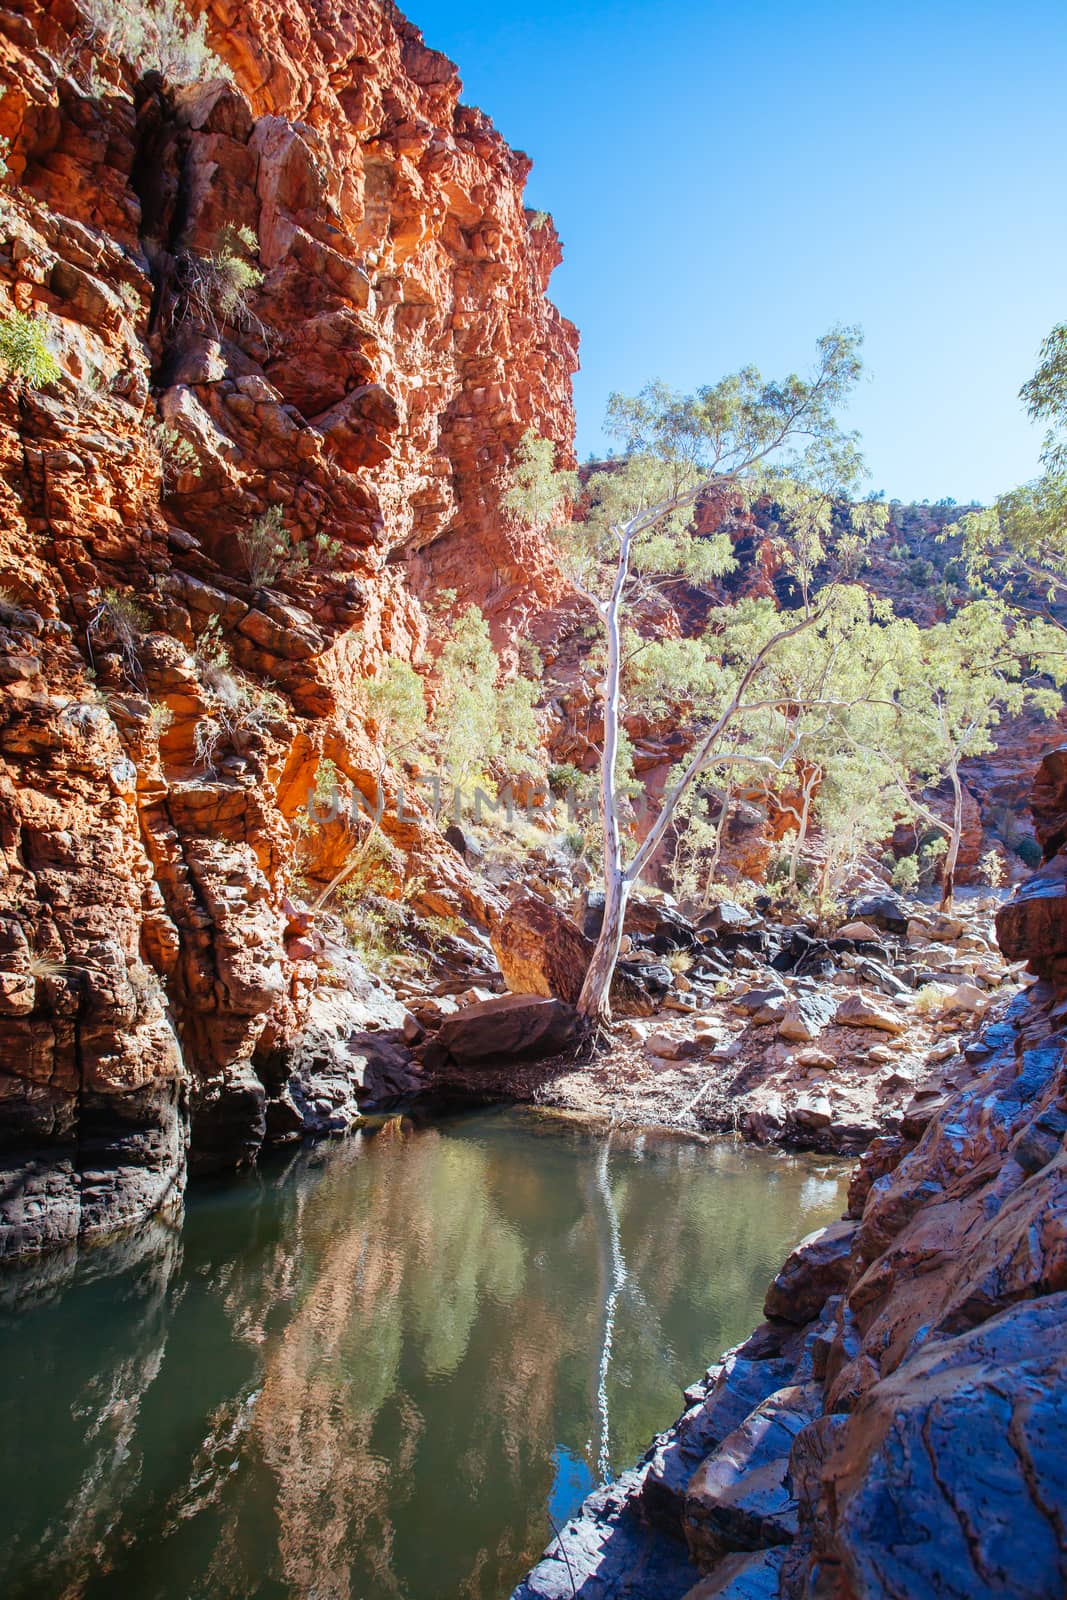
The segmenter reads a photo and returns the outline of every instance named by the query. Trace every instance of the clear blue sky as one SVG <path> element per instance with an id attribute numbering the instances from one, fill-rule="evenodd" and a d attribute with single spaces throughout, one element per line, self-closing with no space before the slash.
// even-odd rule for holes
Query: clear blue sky
<path id="1" fill-rule="evenodd" d="M 609 391 L 634 392 L 653 376 L 687 390 L 750 361 L 774 376 L 804 365 L 820 332 L 836 321 L 863 325 L 869 376 L 849 416 L 864 438 L 872 486 L 902 498 L 987 497 L 1035 473 L 1040 438 L 1015 398 L 1047 330 L 1067 316 L 1067 13 L 1062 0 L 985 4 L 807 0 L 608 4 L 601 0 L 528 0 L 522 5 L 405 0 L 409 17 L 461 67 L 465 99 L 487 111 L 510 142 L 535 158 L 527 203 L 554 213 L 567 258 L 553 279 L 552 297 L 581 330 L 583 371 L 576 381 L 580 455 L 602 448 L 600 423 Z"/>

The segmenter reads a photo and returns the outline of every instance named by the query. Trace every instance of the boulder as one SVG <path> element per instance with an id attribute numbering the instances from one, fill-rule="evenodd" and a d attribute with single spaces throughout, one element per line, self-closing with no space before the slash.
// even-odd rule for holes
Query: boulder
<path id="1" fill-rule="evenodd" d="M 972 983 L 964 982 L 952 989 L 945 999 L 943 1009 L 946 1014 L 957 1013 L 973 1014 L 983 1011 L 989 1003 L 990 995 Z"/>
<path id="2" fill-rule="evenodd" d="M 696 1469 L 746 1418 L 767 1397 L 792 1379 L 794 1361 L 786 1359 L 747 1359 L 733 1351 L 713 1373 L 711 1385 L 702 1398 L 685 1412 L 675 1426 L 657 1438 L 650 1454 L 649 1469 L 642 1488 L 642 1506 L 650 1522 L 677 1537 L 681 1537 L 687 1487 Z"/>
<path id="3" fill-rule="evenodd" d="M 757 925 L 757 919 L 752 913 L 739 904 L 728 900 L 722 900 L 710 908 L 700 919 L 700 929 L 713 932 L 738 931 L 753 928 Z"/>
<path id="4" fill-rule="evenodd" d="M 850 1266 L 849 1255 L 859 1225 L 855 1221 L 841 1220 L 809 1235 L 791 1252 L 767 1291 L 764 1304 L 764 1315 L 798 1324 L 806 1323 L 816 1317 L 829 1297 L 841 1291 L 847 1284 Z"/>
<path id="5" fill-rule="evenodd" d="M 696 935 L 691 924 L 678 910 L 666 902 L 640 897 L 632 897 L 628 903 L 624 920 L 624 932 L 630 936 L 654 942 L 658 953 L 665 954 L 671 950 L 690 949 L 696 942 Z M 582 930 L 586 938 L 593 941 L 598 937 L 602 923 L 605 897 L 603 890 L 590 890 L 585 894 Z"/>
<path id="6" fill-rule="evenodd" d="M 800 1094 L 792 1115 L 792 1120 L 797 1126 L 815 1130 L 830 1127 L 833 1121 L 832 1104 L 827 1094 L 822 1092 Z"/>
<path id="7" fill-rule="evenodd" d="M 701 1566 L 709 1566 L 731 1552 L 757 1550 L 764 1547 L 789 1544 L 797 1532 L 797 1508 L 788 1483 L 789 1454 L 796 1436 L 816 1416 L 820 1386 L 811 1383 L 786 1387 L 770 1395 L 732 1432 L 695 1473 L 687 1489 L 684 1520 L 686 1538 L 692 1557 Z"/>
<path id="8" fill-rule="evenodd" d="M 910 914 L 908 906 L 898 895 L 887 889 L 858 895 L 849 905 L 849 916 L 851 920 L 861 922 L 873 928 L 902 936 L 907 934 Z"/>
<path id="9" fill-rule="evenodd" d="M 698 1047 L 693 1039 L 676 1038 L 658 1032 L 649 1036 L 645 1042 L 645 1049 L 648 1054 L 664 1060 L 675 1061 L 691 1057 L 697 1053 Z"/>
<path id="10" fill-rule="evenodd" d="M 893 1034 L 904 1032 L 906 1021 L 899 1015 L 875 1004 L 857 991 L 849 996 L 837 1008 L 835 1022 L 841 1026 L 871 1028 Z"/>
<path id="11" fill-rule="evenodd" d="M 834 1017 L 837 1001 L 831 992 L 813 991 L 800 994 L 787 1005 L 778 1027 L 779 1036 L 796 1041 L 810 1041 L 817 1038 Z"/>
<path id="12" fill-rule="evenodd" d="M 491 932 L 491 941 L 508 989 L 517 995 L 553 997 L 572 1005 L 576 1003 L 592 952 L 592 944 L 573 921 L 563 912 L 536 895 L 524 894 L 514 900 L 495 924 Z"/>
<path id="13" fill-rule="evenodd" d="M 510 994 L 475 1003 L 443 1021 L 436 1035 L 435 1046 L 461 1067 L 490 1067 L 511 1060 L 537 1060 L 557 1054 L 573 1046 L 578 1036 L 577 1016 L 572 1006 L 556 998 Z"/>
<path id="14" fill-rule="evenodd" d="M 445 841 L 459 853 L 468 864 L 478 864 L 484 859 L 484 849 L 470 830 L 458 824 L 453 823 L 444 832 Z"/>
<path id="15" fill-rule="evenodd" d="M 784 1015 L 784 1008 L 788 998 L 785 989 L 778 986 L 770 986 L 749 989 L 733 997 L 732 1003 L 739 1010 L 754 1017 L 772 1002 L 781 1002 L 783 1009 L 778 1015 Z"/>
<path id="16" fill-rule="evenodd" d="M 837 939 L 860 943 L 871 943 L 878 942 L 881 934 L 869 922 L 861 921 L 851 921 L 837 931 Z"/>

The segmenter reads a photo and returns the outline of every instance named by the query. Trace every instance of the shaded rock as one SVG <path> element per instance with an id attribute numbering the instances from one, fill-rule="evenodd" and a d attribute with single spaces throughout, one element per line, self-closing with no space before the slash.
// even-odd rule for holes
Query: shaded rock
<path id="1" fill-rule="evenodd" d="M 824 1468 L 813 1518 L 812 1562 L 839 1575 L 847 1593 L 970 1600 L 987 1594 L 1022 1600 L 1062 1595 L 1067 1569 L 1067 1470 L 1061 1446 L 1067 1424 L 1067 1295 L 1008 1308 L 980 1327 L 919 1352 L 869 1392 L 838 1431 L 835 1450 Z"/>
<path id="2" fill-rule="evenodd" d="M 488 1066 L 511 1060 L 535 1060 L 557 1054 L 573 1046 L 577 1038 L 577 1017 L 572 1007 L 559 999 L 512 994 L 473 1004 L 442 1021 L 435 1039 L 436 1047 L 462 1067 Z"/>
<path id="3" fill-rule="evenodd" d="M 652 1523 L 677 1537 L 681 1537 L 686 1492 L 692 1476 L 708 1455 L 731 1434 L 764 1399 L 791 1380 L 795 1363 L 789 1359 L 749 1359 L 732 1352 L 716 1371 L 707 1395 L 683 1415 L 673 1429 L 656 1440 L 649 1457 L 648 1469 L 642 1485 L 642 1501 L 645 1513 Z"/>
<path id="4" fill-rule="evenodd" d="M 444 832 L 445 841 L 453 847 L 468 863 L 477 864 L 484 859 L 484 849 L 470 830 L 457 824 L 451 824 Z"/>
<path id="5" fill-rule="evenodd" d="M 690 949 L 696 942 L 696 935 L 690 922 L 672 906 L 664 902 L 633 895 L 628 902 L 624 919 L 624 933 L 652 941 L 657 953 L 665 954 L 672 950 Z M 582 930 L 587 940 L 596 941 L 602 925 L 605 899 L 603 890 L 590 890 L 585 894 Z"/>
<path id="6" fill-rule="evenodd" d="M 685 1535 L 693 1560 L 706 1567 L 733 1551 L 754 1551 L 766 1546 L 788 1544 L 797 1531 L 797 1507 L 788 1482 L 789 1455 L 797 1435 L 812 1420 L 818 1408 L 819 1388 L 815 1383 L 785 1387 L 768 1397 L 731 1433 L 694 1474 L 687 1491 L 684 1516 Z"/>
<path id="7" fill-rule="evenodd" d="M 910 914 L 907 904 L 897 895 L 887 890 L 858 895 L 849 905 L 849 914 L 852 919 L 866 924 L 872 928 L 903 936 L 907 934 Z"/>
<path id="8" fill-rule="evenodd" d="M 549 1546 L 541 1561 L 514 1590 L 510 1600 L 680 1600 L 700 1577 L 683 1543 L 648 1525 L 641 1516 L 639 1496 L 644 1469 L 633 1469 L 587 1498 L 578 1516 L 566 1523 Z"/>
<path id="9" fill-rule="evenodd" d="M 786 1555 L 784 1548 L 778 1547 L 731 1555 L 719 1562 L 712 1574 L 691 1590 L 684 1600 L 777 1600 L 779 1593 L 779 1581 Z"/>
<path id="10" fill-rule="evenodd" d="M 798 1324 L 809 1322 L 818 1315 L 828 1298 L 846 1287 L 850 1270 L 850 1253 L 859 1226 L 855 1221 L 841 1220 L 809 1235 L 791 1253 L 769 1288 L 764 1303 L 764 1315 Z"/>
<path id="11" fill-rule="evenodd" d="M 750 929 L 757 925 L 757 917 L 738 903 L 723 899 L 712 906 L 700 919 L 700 928 L 717 933 Z"/>

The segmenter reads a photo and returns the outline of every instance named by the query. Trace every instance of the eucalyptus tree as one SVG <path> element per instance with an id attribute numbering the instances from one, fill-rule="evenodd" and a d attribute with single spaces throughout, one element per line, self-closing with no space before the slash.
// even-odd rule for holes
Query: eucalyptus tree
<path id="1" fill-rule="evenodd" d="M 963 833 L 964 789 L 961 766 L 966 759 L 995 749 L 994 730 L 1004 716 L 1016 715 L 1027 707 L 1053 716 L 1063 705 L 1062 686 L 1067 677 L 1061 632 L 1041 619 L 1020 618 L 998 599 L 977 599 L 944 621 L 924 630 L 905 620 L 895 625 L 901 644 L 892 704 L 880 708 L 880 727 L 863 729 L 853 740 L 854 746 L 892 772 L 894 788 L 909 811 L 948 837 L 942 876 L 942 910 L 951 908 Z M 947 779 L 953 796 L 948 823 L 925 799 L 925 790 Z"/>
<path id="2" fill-rule="evenodd" d="M 626 906 L 633 886 L 658 853 L 678 808 L 735 721 L 761 704 L 757 681 L 775 650 L 814 627 L 833 603 L 833 586 L 816 589 L 816 574 L 830 557 L 835 502 L 853 492 L 862 467 L 854 435 L 842 432 L 836 416 L 861 374 L 859 332 L 838 328 L 820 339 L 812 374 L 768 382 L 751 366 L 687 397 L 655 383 L 635 398 L 612 397 L 606 426 L 623 446 L 623 458 L 591 474 L 579 499 L 574 475 L 553 472 L 551 447 L 529 434 L 517 453 L 507 504 L 529 523 L 553 534 L 565 572 L 600 620 L 607 644 L 601 695 L 603 731 L 599 789 L 605 904 L 603 922 L 578 1002 L 581 1015 L 590 1023 L 610 1020 L 610 986 L 620 950 Z M 692 521 L 695 502 L 715 491 L 737 505 L 761 498 L 787 507 L 778 542 L 799 589 L 800 608 L 777 618 L 741 672 L 725 672 L 702 706 L 697 742 L 643 840 L 627 851 L 620 820 L 618 776 L 625 659 L 624 625 L 655 589 L 675 581 L 704 582 L 723 576 L 734 564 L 728 533 L 698 534 Z M 850 559 L 865 530 L 884 518 L 884 512 L 870 505 L 839 540 L 841 559 Z"/>
<path id="3" fill-rule="evenodd" d="M 951 530 L 962 536 L 964 555 L 973 577 L 990 588 L 1000 588 L 1016 574 L 1021 574 L 1037 592 L 1039 599 L 1051 606 L 1067 606 L 1067 324 L 1060 324 L 1052 330 L 1041 347 L 1039 367 L 1019 392 L 1032 420 L 1047 424 L 1042 453 L 1043 473 L 1035 480 L 1002 494 L 993 506 L 965 514 Z"/>

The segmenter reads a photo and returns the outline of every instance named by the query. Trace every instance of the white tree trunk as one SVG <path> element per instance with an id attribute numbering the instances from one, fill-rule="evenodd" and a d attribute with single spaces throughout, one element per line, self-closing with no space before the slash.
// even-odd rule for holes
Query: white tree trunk
<path id="1" fill-rule="evenodd" d="M 610 987 L 623 936 L 623 925 L 630 884 L 624 872 L 618 812 L 617 772 L 622 659 L 621 655 L 620 610 L 627 577 L 633 532 L 629 526 L 621 532 L 618 565 L 611 595 L 602 613 L 607 631 L 607 656 L 603 692 L 604 732 L 601 760 L 599 801 L 603 847 L 603 879 L 605 898 L 603 921 L 578 1000 L 578 1013 L 588 1024 L 610 1022 Z"/>
<path id="2" fill-rule="evenodd" d="M 940 908 L 943 913 L 950 911 L 953 903 L 958 859 L 961 846 L 963 825 L 963 794 L 957 766 L 953 761 L 949 773 L 953 789 L 953 803 L 952 826 L 948 851 L 946 855 L 942 878 Z"/>

